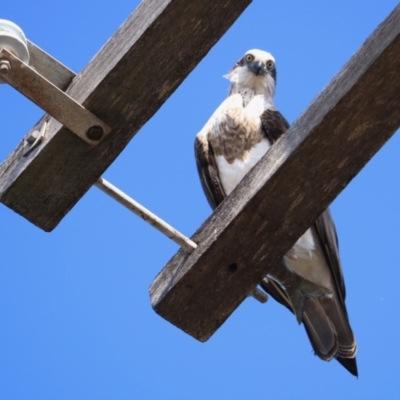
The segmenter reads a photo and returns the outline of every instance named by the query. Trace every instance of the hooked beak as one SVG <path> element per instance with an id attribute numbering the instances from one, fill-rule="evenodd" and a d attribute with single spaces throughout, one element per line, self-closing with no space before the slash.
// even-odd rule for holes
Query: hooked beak
<path id="1" fill-rule="evenodd" d="M 259 60 L 248 65 L 248 67 L 256 76 L 260 75 L 264 75 L 267 71 L 265 66 L 264 63 L 260 62 Z"/>

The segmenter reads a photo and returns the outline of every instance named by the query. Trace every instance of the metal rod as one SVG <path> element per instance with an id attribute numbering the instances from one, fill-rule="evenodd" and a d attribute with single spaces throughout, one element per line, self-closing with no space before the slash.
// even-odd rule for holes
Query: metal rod
<path id="1" fill-rule="evenodd" d="M 253 297 L 258 301 L 261 303 L 266 303 L 268 300 L 268 295 L 263 291 L 257 287 L 253 289 L 253 291 L 249 294 Z"/>
<path id="2" fill-rule="evenodd" d="M 197 246 L 197 244 L 182 234 L 170 225 L 161 219 L 141 205 L 102 177 L 101 176 L 94 185 L 108 195 L 131 211 L 165 235 L 174 241 L 189 253 L 195 250 Z M 256 287 L 250 294 L 252 296 L 261 303 L 265 303 L 268 299 L 268 295 Z"/>
<path id="3" fill-rule="evenodd" d="M 106 180 L 101 177 L 94 185 L 144 220 L 168 237 L 174 241 L 189 253 L 191 253 L 197 246 L 197 244 L 182 234 L 170 225 L 151 212 Z"/>

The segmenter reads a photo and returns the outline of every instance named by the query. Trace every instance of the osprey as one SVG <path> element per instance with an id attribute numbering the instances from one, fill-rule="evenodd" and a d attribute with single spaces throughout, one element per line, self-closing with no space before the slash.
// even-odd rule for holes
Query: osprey
<path id="1" fill-rule="evenodd" d="M 213 210 L 228 196 L 271 146 L 290 127 L 286 120 L 274 106 L 274 97 L 277 73 L 274 57 L 267 52 L 255 49 L 249 51 L 239 60 L 225 77 L 230 80 L 231 85 L 228 97 L 217 109 L 203 128 L 196 136 L 195 145 L 195 152 L 198 171 L 203 189 Z M 299 321 L 303 323 L 314 351 L 321 359 L 328 361 L 335 358 L 353 375 L 358 376 L 355 356 L 357 347 L 347 314 L 345 303 L 345 287 L 338 250 L 338 244 L 335 227 L 330 213 L 327 209 L 298 240 L 282 261 L 282 265 L 306 280 L 328 290 L 330 294 L 304 296 Z M 294 303 L 282 284 L 268 275 L 259 285 L 276 300 L 298 315 Z"/>

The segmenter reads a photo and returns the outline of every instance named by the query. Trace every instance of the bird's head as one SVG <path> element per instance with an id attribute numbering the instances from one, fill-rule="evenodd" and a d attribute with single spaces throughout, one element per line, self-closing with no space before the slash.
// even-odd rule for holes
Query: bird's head
<path id="1" fill-rule="evenodd" d="M 256 49 L 247 51 L 244 56 L 237 62 L 229 73 L 224 76 L 232 82 L 231 93 L 249 90 L 254 92 L 254 94 L 263 94 L 272 98 L 275 92 L 276 74 L 275 59 L 270 53 Z"/>

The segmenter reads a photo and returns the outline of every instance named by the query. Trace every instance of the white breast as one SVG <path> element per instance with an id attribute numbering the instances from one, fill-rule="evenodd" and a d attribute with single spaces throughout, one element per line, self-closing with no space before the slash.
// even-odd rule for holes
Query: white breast
<path id="1" fill-rule="evenodd" d="M 314 252 L 316 248 L 316 242 L 313 234 L 311 230 L 312 229 L 308 229 L 298 240 L 295 244 L 291 251 L 292 251 L 295 257 L 306 259 L 311 258 L 316 255 L 315 254 Z"/>
<path id="2" fill-rule="evenodd" d="M 270 148 L 270 142 L 266 139 L 264 139 L 251 149 L 247 156 L 243 160 L 235 159 L 233 163 L 229 163 L 222 155 L 216 157 L 216 161 L 223 189 L 228 196 L 244 177 Z"/>
<path id="3" fill-rule="evenodd" d="M 307 279 L 324 287 L 331 289 L 333 286 L 331 274 L 324 254 L 319 244 L 316 232 L 313 227 L 307 230 L 298 240 L 290 251 L 285 255 L 285 260 L 290 269 L 299 275 Z"/>

